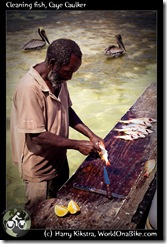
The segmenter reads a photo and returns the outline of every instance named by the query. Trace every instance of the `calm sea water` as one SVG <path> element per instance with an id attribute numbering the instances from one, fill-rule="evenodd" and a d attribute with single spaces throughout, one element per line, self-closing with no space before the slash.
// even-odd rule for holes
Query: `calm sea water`
<path id="1" fill-rule="evenodd" d="M 156 52 L 156 11 L 144 11 L 122 10 L 118 11 L 107 10 L 95 11 L 97 10 L 75 11 L 52 11 L 7 11 L 6 18 L 6 24 L 7 28 L 6 37 L 6 96 L 7 130 L 6 133 L 7 141 L 6 147 L 7 189 L 7 205 L 10 206 L 15 204 L 20 205 L 24 202 L 24 193 L 23 184 L 19 177 L 18 170 L 12 163 L 10 149 L 9 128 L 11 108 L 13 92 L 19 80 L 28 70 L 31 65 L 44 60 L 47 46 L 41 50 L 25 52 L 20 49 L 22 45 L 33 38 L 38 38 L 37 30 L 40 25 L 44 28 L 50 41 L 60 38 L 69 38 L 75 40 L 79 45 L 83 53 L 83 60 L 82 65 L 71 81 L 67 81 L 71 97 L 73 103 L 73 107 L 80 117 L 95 133 L 104 138 L 116 123 L 133 104 L 151 82 L 155 82 L 157 73 Z M 110 45 L 116 44 L 115 38 L 115 34 L 121 34 L 127 51 L 124 56 L 117 58 L 108 58 L 103 54 L 104 49 Z M 78 152 L 73 150 L 68 150 L 68 157 L 71 175 L 75 172 L 79 165 L 84 161 L 85 157 Z M 86 139 L 85 137 L 73 130 L 70 130 L 70 138 L 81 139 Z"/>

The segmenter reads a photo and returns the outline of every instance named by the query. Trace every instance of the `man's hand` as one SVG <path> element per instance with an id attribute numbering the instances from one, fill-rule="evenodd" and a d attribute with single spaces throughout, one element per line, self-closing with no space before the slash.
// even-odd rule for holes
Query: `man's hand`
<path id="1" fill-rule="evenodd" d="M 96 150 L 97 151 L 101 151 L 100 146 L 99 148 L 100 143 L 102 145 L 104 145 L 104 140 L 98 136 L 94 134 L 93 134 L 91 138 L 90 136 L 90 140 L 93 144 Z"/>
<path id="2" fill-rule="evenodd" d="M 93 152 L 97 152 L 97 151 L 99 147 L 99 146 L 91 142 L 92 141 L 80 140 L 82 141 L 78 141 L 77 150 L 84 155 L 88 155 Z"/>

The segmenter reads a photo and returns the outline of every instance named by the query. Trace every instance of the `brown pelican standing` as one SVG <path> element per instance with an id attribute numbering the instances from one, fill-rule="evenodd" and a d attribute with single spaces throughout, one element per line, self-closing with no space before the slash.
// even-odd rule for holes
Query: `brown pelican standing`
<path id="1" fill-rule="evenodd" d="M 107 48 L 105 48 L 104 53 L 106 56 L 111 57 L 116 57 L 120 56 L 125 52 L 126 52 L 125 46 L 124 46 L 121 35 L 119 34 L 115 35 L 115 36 L 118 46 L 112 45 Z"/>
<path id="2" fill-rule="evenodd" d="M 22 46 L 22 49 L 27 50 L 29 50 L 40 49 L 46 45 L 46 41 L 49 45 L 50 43 L 47 37 L 45 30 L 42 28 L 38 28 L 38 32 L 41 38 L 42 39 L 33 39 L 28 42 Z"/>

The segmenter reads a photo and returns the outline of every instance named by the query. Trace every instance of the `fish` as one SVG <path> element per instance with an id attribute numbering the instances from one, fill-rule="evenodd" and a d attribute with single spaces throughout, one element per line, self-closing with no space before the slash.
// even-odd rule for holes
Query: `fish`
<path id="1" fill-rule="evenodd" d="M 153 131 L 144 127 L 145 126 L 139 126 L 136 128 L 137 132 L 139 132 L 141 134 L 147 135 L 151 133 L 153 133 Z"/>
<path id="2" fill-rule="evenodd" d="M 134 136 L 134 139 L 141 138 L 145 138 L 145 135 L 141 133 L 140 133 L 137 131 L 132 131 L 128 130 L 130 131 L 125 131 L 125 134 Z"/>
<path id="3" fill-rule="evenodd" d="M 145 126 L 151 127 L 152 126 L 151 123 L 145 121 L 141 119 L 131 119 L 129 120 L 120 120 L 119 122 L 127 124 L 133 123 L 143 125 L 147 125 Z"/>
<path id="4" fill-rule="evenodd" d="M 154 123 L 158 120 L 151 118 L 143 118 L 143 120 L 151 123 Z"/>
<path id="5" fill-rule="evenodd" d="M 144 126 L 140 125 L 142 126 L 135 124 L 131 124 L 133 125 L 132 128 L 129 124 L 129 126 L 122 126 L 122 128 L 115 128 L 114 130 L 119 132 L 123 132 L 127 134 L 129 133 L 127 132 L 135 131 L 140 132 L 145 135 L 148 135 L 149 133 L 153 133 L 153 131 L 149 129 Z"/>
<path id="6" fill-rule="evenodd" d="M 118 138 L 126 140 L 135 140 L 139 138 L 145 138 L 145 135 L 141 133 L 134 131 L 129 132 L 131 131 L 127 132 L 123 135 L 114 136 L 116 137 L 114 138 Z"/>
<path id="7" fill-rule="evenodd" d="M 144 167 L 144 172 L 145 170 L 144 175 L 146 177 L 148 177 L 155 167 L 156 163 L 155 159 L 151 159 L 151 160 L 146 161 Z"/>
<path id="8" fill-rule="evenodd" d="M 137 132 L 141 133 L 145 135 L 149 135 L 147 134 L 153 133 L 153 130 L 147 128 L 146 126 L 142 125 L 132 124 L 132 127 L 130 126 L 131 124 L 130 124 L 126 126 L 122 126 L 121 132 L 122 131 L 123 132 L 128 130 L 131 131 L 129 130 L 135 131 L 139 131 Z"/>
<path id="9" fill-rule="evenodd" d="M 119 120 L 119 122 L 127 124 L 131 123 L 143 125 L 150 127 L 153 125 L 150 123 L 156 122 L 156 120 L 151 118 L 131 118 L 133 119 L 125 120 Z"/>
<path id="10" fill-rule="evenodd" d="M 148 128 L 146 127 L 148 126 L 139 124 L 131 123 L 127 124 L 123 123 L 126 125 L 122 125 L 122 127 L 120 128 L 125 129 L 132 128 L 130 129 L 134 128 L 132 129 L 144 128 Z"/>
<path id="11" fill-rule="evenodd" d="M 127 134 L 127 135 L 131 135 L 145 137 L 145 136 L 140 135 L 143 133 L 140 133 L 136 130 L 138 129 L 128 128 L 126 129 L 115 129 L 116 131 Z"/>
<path id="12" fill-rule="evenodd" d="M 119 136 L 114 136 L 114 138 L 117 138 L 125 140 L 129 140 L 133 141 L 134 139 L 138 139 L 134 137 L 136 136 L 128 135 L 121 135 Z"/>
<path id="13" fill-rule="evenodd" d="M 154 132 L 150 129 L 146 129 L 146 132 L 148 133 L 152 133 Z"/>
<path id="14" fill-rule="evenodd" d="M 142 130 L 142 128 L 137 131 L 140 132 L 145 135 L 147 135 L 153 133 L 153 131 L 149 129 L 145 128 L 146 129 L 143 128 Z"/>
<path id="15" fill-rule="evenodd" d="M 116 128 L 113 130 L 120 132 L 124 132 L 133 131 L 137 131 L 137 128 L 133 127 L 132 128 L 130 127 L 126 127 L 128 128 L 125 127 L 123 128 Z"/>
<path id="16" fill-rule="evenodd" d="M 100 143 L 99 142 L 99 146 L 101 150 L 99 153 L 100 158 L 104 161 L 105 161 L 106 165 L 110 166 L 111 165 L 108 159 L 108 152 L 105 148 L 104 144 Z"/>

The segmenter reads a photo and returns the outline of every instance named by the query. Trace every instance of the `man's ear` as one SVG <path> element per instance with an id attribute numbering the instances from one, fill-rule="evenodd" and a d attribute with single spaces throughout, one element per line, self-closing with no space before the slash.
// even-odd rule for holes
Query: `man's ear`
<path id="1" fill-rule="evenodd" d="M 49 66 L 53 67 L 55 64 L 55 59 L 53 57 L 49 62 Z"/>

